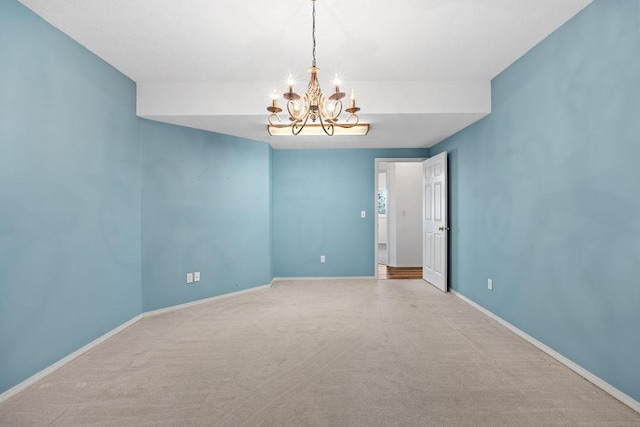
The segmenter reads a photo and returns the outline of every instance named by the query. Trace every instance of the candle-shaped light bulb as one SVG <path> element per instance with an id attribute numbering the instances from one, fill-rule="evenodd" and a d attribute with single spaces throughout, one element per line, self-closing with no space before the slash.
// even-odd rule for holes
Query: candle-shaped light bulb
<path id="1" fill-rule="evenodd" d="M 290 74 L 288 78 L 288 80 L 289 92 L 292 93 L 294 89 L 294 84 L 295 82 L 292 75 Z"/>
<path id="2" fill-rule="evenodd" d="M 355 108 L 355 89 L 352 89 L 351 94 L 351 108 Z"/>
<path id="3" fill-rule="evenodd" d="M 333 82 L 335 88 L 335 92 L 337 93 L 340 92 L 340 88 L 339 87 L 341 82 L 339 78 L 338 74 L 335 74 Z"/>
<path id="4" fill-rule="evenodd" d="M 273 93 L 272 94 L 272 105 L 273 107 L 277 107 L 277 103 L 278 95 L 276 90 L 274 89 Z"/>

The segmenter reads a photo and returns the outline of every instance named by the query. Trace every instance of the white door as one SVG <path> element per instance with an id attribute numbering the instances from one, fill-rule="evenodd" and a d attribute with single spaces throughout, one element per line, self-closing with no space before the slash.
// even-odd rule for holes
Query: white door
<path id="1" fill-rule="evenodd" d="M 447 215 L 447 157 L 445 152 L 424 161 L 423 168 L 423 279 L 427 281 L 442 291 L 447 292 L 447 248 L 448 236 Z"/>

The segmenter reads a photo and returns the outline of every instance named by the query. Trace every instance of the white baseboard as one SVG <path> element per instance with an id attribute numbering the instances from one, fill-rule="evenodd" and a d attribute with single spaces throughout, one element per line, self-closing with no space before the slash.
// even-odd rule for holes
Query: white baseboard
<path id="1" fill-rule="evenodd" d="M 491 318 L 497 322 L 553 358 L 620 401 L 634 410 L 640 413 L 640 402 L 637 401 L 579 365 L 524 332 L 500 317 L 454 290 L 449 288 L 450 293 L 454 295 Z"/>
<path id="2" fill-rule="evenodd" d="M 149 311 L 142 314 L 143 317 L 149 317 L 153 316 L 198 305 L 229 297 L 235 296 L 246 293 L 269 288 L 273 285 L 273 279 L 269 284 L 250 288 L 242 290 L 219 295 L 186 303 L 177 305 L 155 310 Z"/>
<path id="3" fill-rule="evenodd" d="M 273 279 L 272 283 L 278 281 L 310 281 L 331 280 L 356 280 L 375 279 L 375 276 L 346 276 L 342 277 L 328 276 L 323 277 L 277 277 Z"/>
<path id="4" fill-rule="evenodd" d="M 255 287 L 191 302 L 165 308 L 142 313 L 112 330 L 72 353 L 63 358 L 8 390 L 0 395 L 0 403 L 3 402 L 59 369 L 120 332 L 143 318 L 185 308 L 220 299 L 245 293 L 270 288 L 273 284 L 273 279 L 269 284 Z"/>
<path id="5" fill-rule="evenodd" d="M 84 354 L 95 347 L 143 318 L 143 314 L 140 314 L 98 338 L 46 368 L 1 394 L 0 395 L 0 404 L 16 394 L 42 379 Z"/>

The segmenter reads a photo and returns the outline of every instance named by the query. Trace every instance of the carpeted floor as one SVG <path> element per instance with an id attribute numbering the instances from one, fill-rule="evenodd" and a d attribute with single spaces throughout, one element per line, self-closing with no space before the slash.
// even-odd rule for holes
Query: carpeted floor
<path id="1" fill-rule="evenodd" d="M 452 295 L 443 293 L 420 280 L 330 280 L 280 282 L 271 288 L 224 299 L 144 319 L 1 405 L 0 426 L 54 425 L 59 426 L 90 425 L 131 426 L 141 425 L 272 426 L 409 426 L 640 425 L 640 415 Z"/>

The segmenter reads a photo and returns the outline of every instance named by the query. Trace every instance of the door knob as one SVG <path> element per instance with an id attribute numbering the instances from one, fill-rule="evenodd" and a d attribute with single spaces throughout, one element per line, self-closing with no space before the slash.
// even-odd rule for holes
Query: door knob
<path id="1" fill-rule="evenodd" d="M 443 226 L 439 227 L 440 232 L 441 231 L 443 231 L 447 230 L 447 231 L 451 228 L 447 227 L 441 227 Z"/>

